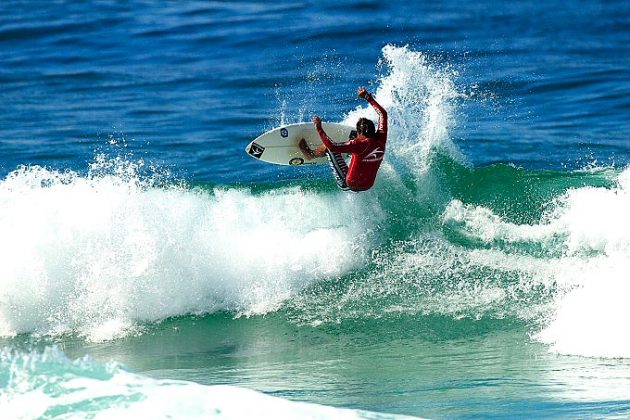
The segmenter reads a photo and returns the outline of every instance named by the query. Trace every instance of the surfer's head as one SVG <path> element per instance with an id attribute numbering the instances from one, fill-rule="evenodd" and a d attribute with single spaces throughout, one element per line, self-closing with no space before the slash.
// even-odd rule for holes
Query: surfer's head
<path id="1" fill-rule="evenodd" d="M 374 123 L 370 119 L 364 118 L 360 118 L 357 123 L 356 125 L 357 133 L 366 137 L 370 137 L 374 136 L 375 132 L 375 128 Z"/>

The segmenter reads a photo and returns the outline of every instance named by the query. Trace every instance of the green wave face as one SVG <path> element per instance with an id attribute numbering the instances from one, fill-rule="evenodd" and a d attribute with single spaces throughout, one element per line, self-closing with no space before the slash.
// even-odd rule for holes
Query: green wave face
<path id="1" fill-rule="evenodd" d="M 498 320 L 507 319 L 539 328 L 553 314 L 555 300 L 574 286 L 557 277 L 567 264 L 587 264 L 590 257 L 603 254 L 601 250 L 587 249 L 575 251 L 570 249 L 571 232 L 562 221 L 571 192 L 608 191 L 614 189 L 619 171 L 607 170 L 567 172 L 551 171 L 534 171 L 501 164 L 472 169 L 445 155 L 435 154 L 430 170 L 424 173 L 420 186 L 431 185 L 430 189 L 418 188 L 417 179 L 385 179 L 372 192 L 386 215 L 377 225 L 379 246 L 370 250 L 371 254 L 362 267 L 344 276 L 319 282 L 285 303 L 288 318 L 313 325 L 330 324 L 351 320 L 412 318 L 414 323 L 442 322 L 446 319 Z M 369 224 L 371 216 L 361 214 Z"/>

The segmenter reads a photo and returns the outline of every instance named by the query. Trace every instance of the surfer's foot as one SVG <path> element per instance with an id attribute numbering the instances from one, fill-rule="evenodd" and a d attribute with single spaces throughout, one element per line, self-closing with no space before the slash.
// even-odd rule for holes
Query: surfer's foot
<path id="1" fill-rule="evenodd" d="M 307 160 L 310 160 L 314 158 L 314 154 L 306 142 L 306 141 L 303 137 L 298 144 L 299 147 L 302 152 Z"/>

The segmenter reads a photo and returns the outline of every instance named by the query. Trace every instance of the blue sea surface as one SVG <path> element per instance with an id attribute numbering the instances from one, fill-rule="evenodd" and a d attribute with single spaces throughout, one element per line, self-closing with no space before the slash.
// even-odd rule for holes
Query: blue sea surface
<path id="1" fill-rule="evenodd" d="M 473 163 L 509 162 L 529 167 L 580 166 L 586 160 L 627 163 L 628 118 L 629 16 L 627 1 L 573 3 L 493 2 L 418 4 L 414 2 L 251 3 L 247 2 L 35 2 L 5 2 L 1 15 L 1 53 L 3 170 L 5 174 L 21 164 L 39 164 L 60 168 L 81 168 L 108 136 L 124 137 L 132 150 L 182 172 L 190 179 L 227 184 L 292 174 L 264 167 L 241 153 L 244 145 L 263 130 L 277 126 L 280 112 L 290 121 L 309 120 L 313 113 L 335 121 L 359 104 L 353 95 L 358 85 L 376 86 L 379 74 L 378 65 L 383 45 L 405 45 L 428 56 L 436 66 L 452 66 L 457 72 L 457 88 L 487 99 L 463 101 L 453 138 Z"/>
<path id="2" fill-rule="evenodd" d="M 629 1 L 468 2 L 340 1 L 299 2 L 109 1 L 13 1 L 0 3 L 0 393 L 0 412 L 18 418 L 126 416 L 243 417 L 264 413 L 275 417 L 407 415 L 434 418 L 624 418 L 630 411 L 630 337 L 627 332 L 630 255 L 630 13 Z M 264 131 L 319 115 L 326 121 L 353 124 L 359 116 L 375 117 L 355 92 L 363 84 L 389 112 L 388 152 L 373 190 L 352 196 L 337 190 L 328 168 L 269 166 L 244 153 L 245 146 Z M 251 413 L 240 411 L 243 399 L 256 408 Z"/>

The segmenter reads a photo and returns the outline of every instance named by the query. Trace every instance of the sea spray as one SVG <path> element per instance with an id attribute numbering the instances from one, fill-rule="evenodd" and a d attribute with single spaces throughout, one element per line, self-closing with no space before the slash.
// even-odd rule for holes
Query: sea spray
<path id="1" fill-rule="evenodd" d="M 446 66 L 430 62 L 424 54 L 410 49 L 406 46 L 402 47 L 388 45 L 383 48 L 382 64 L 386 67 L 385 75 L 380 80 L 374 96 L 387 111 L 389 116 L 388 159 L 395 167 L 399 175 L 420 177 L 431 169 L 432 155 L 437 152 L 445 153 L 455 160 L 465 162 L 464 158 L 450 136 L 450 130 L 455 126 L 456 100 L 464 96 L 457 91 L 454 81 L 454 73 Z M 343 122 L 354 125 L 359 117 L 368 117 L 376 120 L 376 113 L 369 107 L 361 106 L 347 115 Z"/>
<path id="2" fill-rule="evenodd" d="M 281 302 L 317 279 L 342 275 L 359 265 L 378 240 L 378 232 L 364 229 L 362 221 L 366 216 L 377 221 L 383 217 L 379 205 L 368 197 L 308 192 L 298 188 L 279 189 L 256 195 L 241 189 L 215 189 L 211 191 L 180 186 L 158 187 L 138 176 L 132 166 L 121 160 L 112 170 L 102 171 L 99 165 L 84 176 L 71 172 L 59 172 L 39 167 L 21 168 L 8 175 L 0 184 L 0 230 L 4 231 L 0 245 L 0 291 L 0 334 L 7 336 L 25 332 L 43 335 L 74 332 L 93 340 L 107 339 L 135 331 L 139 322 L 154 321 L 177 315 L 225 310 L 243 314 L 264 313 L 276 309 Z"/>

